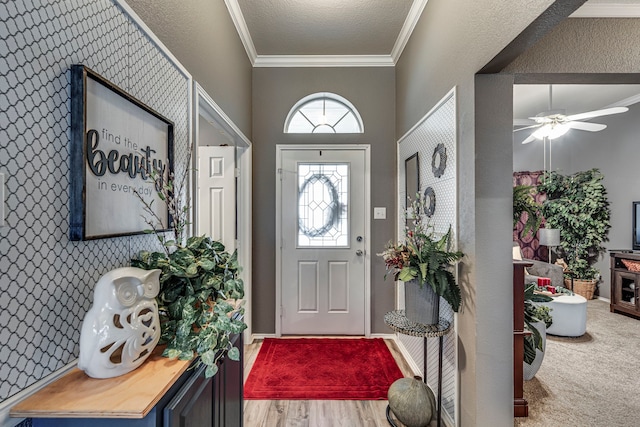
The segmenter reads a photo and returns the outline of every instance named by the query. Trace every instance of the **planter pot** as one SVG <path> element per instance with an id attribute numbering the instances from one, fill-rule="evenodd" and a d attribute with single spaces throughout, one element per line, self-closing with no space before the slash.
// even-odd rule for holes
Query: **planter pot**
<path id="1" fill-rule="evenodd" d="M 408 319 L 413 322 L 426 325 L 434 325 L 439 323 L 439 296 L 435 293 L 430 285 L 425 282 L 421 287 L 417 280 L 412 280 L 405 283 L 405 314 Z"/>
<path id="2" fill-rule="evenodd" d="M 541 366 L 544 356 L 544 351 L 546 348 L 546 326 L 544 322 L 536 322 L 532 324 L 539 332 L 542 338 L 542 342 L 543 352 L 536 348 L 536 355 L 533 361 L 530 365 L 523 361 L 523 376 L 524 380 L 531 380 L 535 375 L 538 371 Z"/>

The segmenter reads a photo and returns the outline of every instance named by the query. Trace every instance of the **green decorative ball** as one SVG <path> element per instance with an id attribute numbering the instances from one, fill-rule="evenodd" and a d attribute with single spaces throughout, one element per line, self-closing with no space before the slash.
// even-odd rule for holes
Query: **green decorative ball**
<path id="1" fill-rule="evenodd" d="M 389 407 L 398 420 L 408 427 L 427 427 L 436 414 L 436 405 L 434 393 L 425 383 L 417 378 L 402 378 L 395 381 L 390 387 L 388 391 L 388 397 Z"/>

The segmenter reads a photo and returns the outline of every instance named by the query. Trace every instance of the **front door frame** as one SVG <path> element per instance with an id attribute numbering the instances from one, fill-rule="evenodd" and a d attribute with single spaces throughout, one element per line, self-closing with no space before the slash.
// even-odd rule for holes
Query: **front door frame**
<path id="1" fill-rule="evenodd" d="M 365 236 L 364 266 L 365 274 L 364 282 L 365 296 L 365 337 L 369 337 L 371 333 L 371 252 L 370 248 L 371 232 L 371 211 L 370 178 L 371 174 L 370 151 L 370 144 L 353 144 L 339 145 L 335 144 L 315 145 L 276 144 L 276 226 L 275 241 L 276 265 L 276 336 L 281 338 L 282 318 L 282 249 L 281 244 L 282 228 L 281 205 L 282 199 L 280 173 L 282 167 L 281 160 L 283 151 L 322 150 L 359 150 L 364 151 L 365 157 L 365 200 L 364 205 L 365 216 L 364 220 Z"/>

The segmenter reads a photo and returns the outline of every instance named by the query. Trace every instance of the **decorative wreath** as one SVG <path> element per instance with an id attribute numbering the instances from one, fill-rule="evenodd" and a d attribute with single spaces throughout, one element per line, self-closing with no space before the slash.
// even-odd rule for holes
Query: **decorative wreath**
<path id="1" fill-rule="evenodd" d="M 432 171 L 435 177 L 439 178 L 443 175 L 446 168 L 447 156 L 446 152 L 446 148 L 443 143 L 439 143 L 435 148 L 432 157 Z M 436 167 L 436 161 L 439 157 L 439 163 Z"/>
<path id="2" fill-rule="evenodd" d="M 329 204 L 329 214 L 323 226 L 319 228 L 313 227 L 308 227 L 301 217 L 299 220 L 299 228 L 302 233 L 310 238 L 321 237 L 328 233 L 338 222 L 342 208 L 339 199 L 338 191 L 332 181 L 326 175 L 318 174 L 314 174 L 305 180 L 299 192 L 299 199 L 305 193 L 308 185 L 318 182 L 322 183 L 328 190 L 330 199 Z"/>
<path id="3" fill-rule="evenodd" d="M 429 198 L 429 204 L 424 213 L 427 217 L 431 217 L 434 214 L 436 205 L 436 197 L 434 189 L 431 187 L 427 187 L 424 192 L 424 197 L 425 199 Z"/>

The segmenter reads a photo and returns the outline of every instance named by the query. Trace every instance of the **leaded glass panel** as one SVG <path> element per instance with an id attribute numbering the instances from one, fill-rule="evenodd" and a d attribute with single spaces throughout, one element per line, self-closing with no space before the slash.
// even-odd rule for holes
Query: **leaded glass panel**
<path id="1" fill-rule="evenodd" d="M 349 163 L 298 163 L 298 247 L 349 247 L 348 211 L 349 173 Z"/>

